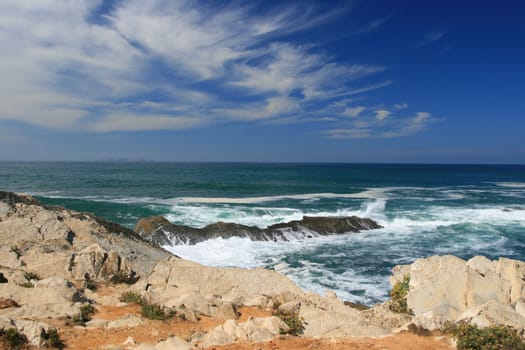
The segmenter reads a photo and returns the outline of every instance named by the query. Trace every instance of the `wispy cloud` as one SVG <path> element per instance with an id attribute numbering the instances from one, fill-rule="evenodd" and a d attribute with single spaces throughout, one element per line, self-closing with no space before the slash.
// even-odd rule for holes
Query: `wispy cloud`
<path id="1" fill-rule="evenodd" d="M 341 124 L 342 127 L 335 128 L 326 130 L 322 132 L 324 136 L 334 139 L 359 138 L 388 138 L 410 136 L 425 129 L 432 123 L 437 121 L 429 112 L 417 112 L 413 117 L 399 116 L 392 118 L 388 118 L 392 113 L 385 110 L 378 110 L 374 116 L 365 117 L 355 121 L 348 125 Z"/>
<path id="2" fill-rule="evenodd" d="M 191 117 L 186 117 L 163 115 L 152 115 L 142 114 L 138 115 L 128 114 L 110 114 L 91 124 L 87 129 L 97 132 L 126 131 L 164 130 L 172 130 L 189 128 L 200 124 L 203 122 L 199 118 Z"/>
<path id="3" fill-rule="evenodd" d="M 364 111 L 366 110 L 366 107 L 362 106 L 357 106 L 355 107 L 348 107 L 344 109 L 343 114 L 343 115 L 351 117 L 356 117 Z"/>
<path id="4" fill-rule="evenodd" d="M 14 121 L 46 128 L 102 133 L 191 128 L 231 121 L 273 123 L 341 123 L 350 116 L 362 125 L 370 123 L 372 132 L 375 122 L 390 120 L 390 112 L 352 103 L 350 97 L 359 96 L 388 86 L 393 83 L 378 76 L 387 68 L 377 64 L 353 64 L 339 61 L 311 43 L 290 39 L 290 34 L 314 27 L 340 15 L 341 10 L 309 4 L 281 5 L 260 11 L 253 5 L 240 4 L 219 6 L 204 2 L 157 0 L 146 1 L 132 0 L 117 1 L 107 13 L 99 13 L 102 0 L 80 0 L 76 1 L 44 0 L 36 2 L 5 0 L 0 3 L 0 46 L 5 48 L 0 56 L 0 91 L 6 102 L 0 108 L 0 121 Z M 368 31 L 380 28 L 389 16 L 369 23 Z M 415 120 L 411 129 L 406 124 L 407 132 L 416 132 L 418 128 Z M 376 111 L 374 116 L 363 116 L 367 110 Z M 348 134 L 365 136 L 363 131 Z"/>
<path id="5" fill-rule="evenodd" d="M 376 110 L 375 113 L 375 119 L 379 121 L 382 121 L 392 114 L 390 111 L 382 109 L 383 110 Z"/>
<path id="6" fill-rule="evenodd" d="M 448 30 L 440 29 L 442 30 L 437 30 L 426 34 L 423 37 L 418 43 L 413 46 L 413 48 L 419 48 L 430 45 L 438 41 L 447 34 Z"/>

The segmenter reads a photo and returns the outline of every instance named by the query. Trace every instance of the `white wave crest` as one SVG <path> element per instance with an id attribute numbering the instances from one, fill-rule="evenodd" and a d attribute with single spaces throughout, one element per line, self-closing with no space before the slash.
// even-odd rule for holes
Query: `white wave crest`
<path id="1" fill-rule="evenodd" d="M 240 197 L 236 198 L 232 197 L 178 197 L 174 199 L 178 202 L 187 203 L 225 204 L 255 204 L 259 203 L 279 201 L 287 199 L 300 200 L 313 200 L 327 198 L 362 198 L 357 194 L 327 193 L 310 193 L 308 194 L 298 194 L 282 195 L 270 196 L 248 197 Z"/>
<path id="2" fill-rule="evenodd" d="M 497 182 L 496 185 L 501 187 L 518 188 L 525 188 L 525 182 Z"/>

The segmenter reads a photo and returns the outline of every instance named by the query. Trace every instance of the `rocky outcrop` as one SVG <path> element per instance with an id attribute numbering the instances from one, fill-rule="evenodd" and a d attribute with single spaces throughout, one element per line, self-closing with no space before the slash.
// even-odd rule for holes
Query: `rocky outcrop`
<path id="1" fill-rule="evenodd" d="M 177 309 L 191 319 L 202 315 L 224 320 L 237 318 L 236 306 L 259 306 L 266 307 L 271 303 L 273 298 L 278 298 L 283 301 L 288 301 L 300 298 L 303 294 L 300 288 L 284 276 L 276 272 L 259 268 L 250 270 L 235 268 L 218 268 L 205 266 L 175 257 L 172 257 L 158 263 L 151 274 L 145 279 L 138 282 L 133 288 L 150 302 Z"/>
<path id="2" fill-rule="evenodd" d="M 146 242 L 131 230 L 106 221 L 91 214 L 75 212 L 64 208 L 42 206 L 39 201 L 29 196 L 0 192 L 0 202 L 5 209 L 0 217 L 0 233 L 2 241 L 0 248 L 0 265 L 12 269 L 23 268 L 38 274 L 41 278 L 50 277 L 58 277 L 78 279 L 88 278 L 96 280 L 108 280 L 117 273 L 128 274 L 146 275 L 150 273 L 157 261 L 167 258 L 171 254 Z"/>
<path id="3" fill-rule="evenodd" d="M 46 322 L 47 318 L 56 319 L 74 318 L 79 315 L 81 306 L 87 301 L 84 290 L 81 286 L 86 282 L 109 281 L 114 278 L 135 280 L 139 276 L 145 276 L 150 273 L 157 262 L 172 255 L 144 240 L 132 231 L 86 213 L 78 213 L 64 208 L 43 206 L 39 201 L 29 196 L 4 192 L 0 192 L 0 299 L 2 303 L 0 310 L 0 323 L 24 333 L 32 345 L 39 345 L 41 331 L 49 328 Z"/>
<path id="4" fill-rule="evenodd" d="M 448 256 L 434 256 L 423 259 L 418 259 L 411 265 L 396 267 L 391 282 L 395 283 L 406 275 L 410 277 L 409 291 L 407 297 L 408 308 L 413 312 L 415 323 L 430 329 L 440 328 L 447 321 L 455 322 L 466 321 L 484 327 L 497 324 L 511 325 L 520 329 L 525 329 L 525 315 L 520 314 L 525 297 L 525 262 L 503 258 L 491 261 L 484 257 L 478 256 L 466 261 L 450 255 Z"/>
<path id="5" fill-rule="evenodd" d="M 379 224 L 370 219 L 353 216 L 349 217 L 311 217 L 305 216 L 302 220 L 276 224 L 264 229 L 239 224 L 219 222 L 200 228 L 195 228 L 173 224 L 161 216 L 140 219 L 134 230 L 143 238 L 159 246 L 178 244 L 193 244 L 214 238 L 247 237 L 253 240 L 271 241 L 280 240 L 285 241 L 295 238 L 306 238 L 315 236 L 341 234 L 381 228 Z"/>
<path id="6" fill-rule="evenodd" d="M 12 283 L 0 284 L 0 297 L 14 301 L 14 305 L 1 311 L 2 315 L 14 318 L 46 318 L 71 317 L 77 313 L 80 305 L 74 302 L 74 296 L 77 291 L 69 282 L 60 278 L 56 277 L 37 281 L 32 281 L 19 285 Z"/>
<path id="7" fill-rule="evenodd" d="M 239 324 L 233 320 L 229 320 L 206 333 L 200 341 L 199 339 L 199 345 L 202 347 L 208 347 L 214 345 L 221 345 L 230 344 L 238 341 L 249 342 L 262 342 L 271 340 L 282 331 L 286 332 L 289 328 L 279 317 L 271 316 L 273 317 L 259 318 L 251 318 L 247 321 Z"/>

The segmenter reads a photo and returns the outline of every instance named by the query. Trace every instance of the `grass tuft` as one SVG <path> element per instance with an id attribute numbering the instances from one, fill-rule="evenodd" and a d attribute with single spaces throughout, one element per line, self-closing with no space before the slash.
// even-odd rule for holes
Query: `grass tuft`
<path id="1" fill-rule="evenodd" d="M 32 280 L 36 280 L 36 281 L 40 280 L 40 277 L 35 273 L 30 272 L 26 272 L 25 274 L 24 272 L 24 277 L 29 283 Z"/>
<path id="2" fill-rule="evenodd" d="M 121 296 L 119 300 L 122 302 L 127 303 L 135 303 L 139 305 L 141 305 L 145 304 L 145 302 L 141 295 L 135 292 L 129 291 L 125 291 Z"/>
<path id="3" fill-rule="evenodd" d="M 26 288 L 34 288 L 34 284 L 30 282 L 25 282 L 18 285 L 21 287 Z"/>
<path id="4" fill-rule="evenodd" d="M 176 311 L 172 309 L 166 308 L 156 304 L 142 303 L 141 315 L 144 317 L 153 320 L 162 320 L 160 321 L 168 320 L 176 316 Z"/>
<path id="5" fill-rule="evenodd" d="M 93 318 L 91 316 L 96 312 L 95 308 L 90 304 L 84 304 L 86 305 L 82 305 L 79 309 L 79 313 L 73 316 L 73 322 L 78 325 L 84 326 L 86 321 L 87 322 L 89 321 Z"/>
<path id="6" fill-rule="evenodd" d="M 42 330 L 40 337 L 41 337 L 44 346 L 48 348 L 62 349 L 66 347 L 64 343 L 61 339 L 57 329 L 49 329 L 48 331 Z"/>
<path id="7" fill-rule="evenodd" d="M 22 255 L 22 252 L 20 248 L 16 246 L 12 246 L 10 249 L 10 251 L 14 253 L 16 256 L 18 260 Z"/>
<path id="8" fill-rule="evenodd" d="M 133 272 L 129 273 L 129 274 L 122 271 L 119 271 L 113 275 L 110 279 L 112 283 L 117 284 L 124 284 L 122 283 L 129 284 L 133 284 L 137 281 L 139 277 Z"/>
<path id="9" fill-rule="evenodd" d="M 283 329 L 280 330 L 280 334 L 284 335 L 289 334 L 287 335 L 298 336 L 304 333 L 304 326 L 302 321 L 297 314 L 293 313 L 278 312 L 274 312 L 273 315 L 278 317 L 290 328 L 286 331 Z"/>
<path id="10" fill-rule="evenodd" d="M 424 327 L 420 325 L 417 325 L 413 323 L 410 323 L 408 326 L 408 331 L 414 334 L 421 336 L 431 336 L 432 334 L 432 332 Z"/>

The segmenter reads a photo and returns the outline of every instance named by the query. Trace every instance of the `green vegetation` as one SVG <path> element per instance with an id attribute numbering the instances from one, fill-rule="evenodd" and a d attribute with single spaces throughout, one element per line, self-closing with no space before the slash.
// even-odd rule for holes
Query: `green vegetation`
<path id="1" fill-rule="evenodd" d="M 153 320 L 168 320 L 178 315 L 174 309 L 168 308 L 155 304 L 148 303 L 148 302 L 136 292 L 128 291 L 122 294 L 120 298 L 120 302 L 131 303 L 135 303 L 142 306 L 141 313 L 142 316 Z M 180 316 L 181 319 L 185 319 L 185 317 L 182 313 Z M 181 309 L 186 307 L 182 304 Z"/>
<path id="2" fill-rule="evenodd" d="M 119 271 L 113 275 L 110 279 L 112 283 L 117 284 L 123 284 L 121 283 L 129 284 L 133 284 L 138 280 L 138 276 L 137 276 L 133 273 L 128 274 L 123 272 L 124 271 Z"/>
<path id="3" fill-rule="evenodd" d="M 41 337 L 44 346 L 48 348 L 62 349 L 66 346 L 65 345 L 62 340 L 61 340 L 58 332 L 57 329 L 49 329 L 48 331 L 42 330 Z"/>
<path id="4" fill-rule="evenodd" d="M 289 328 L 286 332 L 283 328 L 279 331 L 283 335 L 287 334 L 291 335 L 296 336 L 303 334 L 304 330 L 304 326 L 302 321 L 297 314 L 292 313 L 278 312 L 274 312 L 273 315 L 279 317 Z"/>
<path id="5" fill-rule="evenodd" d="M 89 276 L 90 275 L 86 274 L 84 280 L 82 284 L 82 287 L 88 289 L 92 291 L 96 291 L 98 287 L 98 286 L 95 281 L 92 281 Z"/>
<path id="6" fill-rule="evenodd" d="M 443 331 L 456 339 L 458 350 L 525 350 L 525 342 L 517 330 L 507 326 L 494 326 L 482 329 L 466 323 L 452 324 L 454 323 L 447 323 L 444 328 Z"/>
<path id="7" fill-rule="evenodd" d="M 34 288 L 34 284 L 30 282 L 25 282 L 18 285 L 21 287 L 26 288 Z"/>
<path id="8" fill-rule="evenodd" d="M 119 300 L 122 302 L 127 303 L 135 303 L 141 305 L 145 304 L 145 302 L 144 300 L 138 293 L 130 291 L 127 291 L 122 294 Z"/>
<path id="9" fill-rule="evenodd" d="M 412 312 L 408 307 L 407 301 L 406 297 L 409 291 L 410 276 L 405 275 L 402 280 L 397 282 L 393 287 L 390 293 L 391 300 L 390 309 L 392 311 L 398 313 L 411 314 Z"/>
<path id="10" fill-rule="evenodd" d="M 28 341 L 26 336 L 18 331 L 18 330 L 14 328 L 10 328 L 6 330 L 2 328 L 1 330 L 0 328 L 0 336 L 5 343 L 7 345 L 12 349 L 19 349 L 23 347 L 27 344 Z"/>
<path id="11" fill-rule="evenodd" d="M 431 336 L 432 334 L 433 333 L 429 330 L 420 325 L 416 325 L 413 323 L 412 323 L 408 325 L 408 331 L 414 334 L 421 336 Z"/>
<path id="12" fill-rule="evenodd" d="M 75 324 L 84 326 L 86 321 L 87 322 L 91 320 L 91 316 L 95 313 L 95 308 L 90 304 L 84 304 L 86 305 L 82 305 L 79 309 L 79 313 L 73 316 L 73 320 Z"/>
<path id="13" fill-rule="evenodd" d="M 176 311 L 172 309 L 166 308 L 156 304 L 143 303 L 142 306 L 141 315 L 149 319 L 156 320 L 168 320 L 172 318 L 176 315 Z"/>
<path id="14" fill-rule="evenodd" d="M 37 274 L 30 272 L 26 272 L 25 274 L 24 272 L 24 277 L 29 283 L 32 280 L 36 280 L 36 281 L 40 280 L 40 278 Z"/>
<path id="15" fill-rule="evenodd" d="M 22 256 L 22 252 L 20 248 L 16 246 L 12 246 L 10 250 L 12 252 L 16 255 L 17 259 L 18 259 Z"/>

